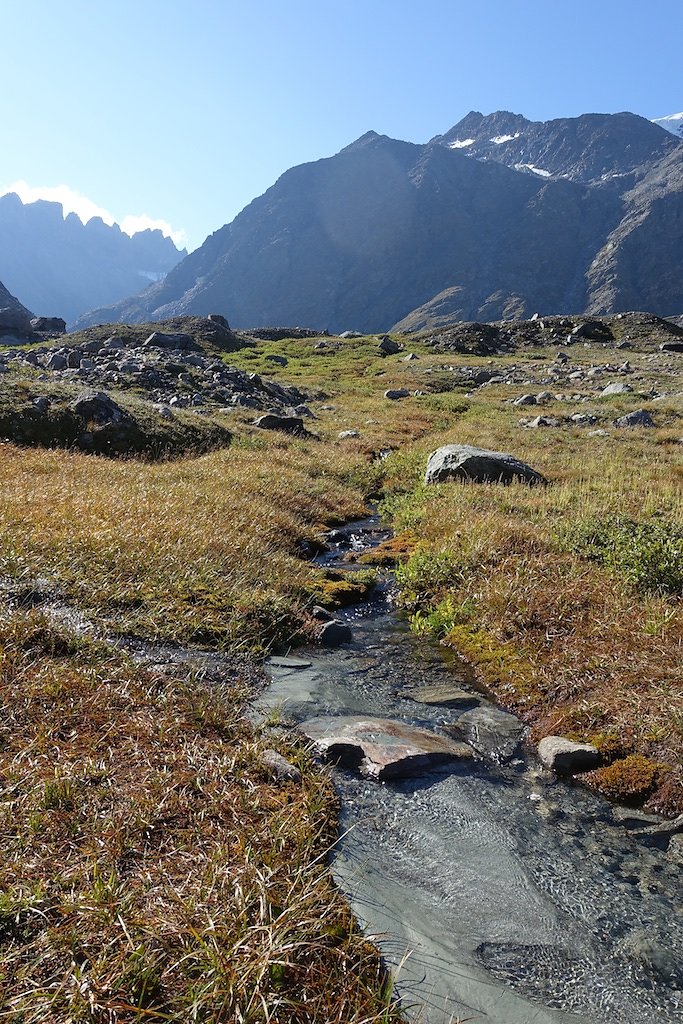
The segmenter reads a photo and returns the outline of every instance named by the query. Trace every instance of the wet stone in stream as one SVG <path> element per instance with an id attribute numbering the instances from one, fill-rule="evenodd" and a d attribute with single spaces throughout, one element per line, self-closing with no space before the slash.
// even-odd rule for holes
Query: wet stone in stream
<path id="1" fill-rule="evenodd" d="M 407 687 L 398 691 L 397 695 L 423 704 L 460 708 L 470 708 L 481 703 L 480 698 L 475 694 L 458 686 L 456 682 L 442 681 L 415 687 Z"/>
<path id="2" fill-rule="evenodd" d="M 468 745 L 430 731 L 393 720 L 356 716 L 330 716 L 305 720 L 299 728 L 314 743 L 316 748 L 330 758 L 348 766 L 359 766 L 362 774 L 369 778 L 381 780 L 415 775 L 421 771 L 449 761 L 472 758 L 474 752 Z"/>

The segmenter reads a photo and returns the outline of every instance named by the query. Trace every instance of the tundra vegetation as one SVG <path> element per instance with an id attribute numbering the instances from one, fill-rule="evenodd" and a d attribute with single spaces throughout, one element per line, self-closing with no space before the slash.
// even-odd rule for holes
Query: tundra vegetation
<path id="1" fill-rule="evenodd" d="M 361 937 L 325 866 L 335 832 L 335 800 L 328 778 L 297 740 L 250 723 L 247 706 L 261 684 L 257 659 L 314 638 L 316 603 L 337 608 L 372 588 L 372 565 L 395 564 L 399 598 L 415 630 L 466 656 L 493 697 L 528 722 L 533 740 L 556 733 L 597 745 L 606 765 L 583 779 L 612 797 L 670 814 L 683 812 L 683 501 L 683 353 L 659 351 L 657 329 L 632 331 L 630 350 L 618 353 L 614 342 L 576 340 L 569 348 L 572 383 L 544 383 L 557 363 L 558 340 L 544 337 L 494 352 L 427 337 L 399 338 L 405 349 L 384 357 L 375 338 L 261 340 L 216 357 L 308 393 L 313 414 L 301 436 L 257 429 L 249 408 L 182 413 L 164 423 L 164 445 L 142 457 L 109 458 L 11 437 L 12 403 L 22 411 L 46 383 L 12 368 L 1 382 L 0 505 L 1 794 L 0 1017 L 21 1021 L 373 1022 L 401 1019 L 377 954 Z M 513 453 L 543 474 L 549 486 L 423 483 L 427 454 L 453 441 Z M 351 586 L 311 561 L 330 526 L 366 514 L 373 501 L 395 532 Z M 156 651 L 178 646 L 215 649 L 224 658 L 221 680 L 131 656 L 145 649 Z M 273 745 L 301 770 L 299 782 L 276 777 L 261 757 Z M 547 392 L 539 412 L 555 425 L 527 427 L 529 409 L 512 403 L 525 392 Z M 655 427 L 618 428 L 613 421 L 636 408 L 651 412 Z M 129 390 L 111 397 L 143 422 L 144 396 Z M 630 391 L 601 396 L 627 356 Z M 400 401 L 383 397 L 391 388 L 410 392 Z"/>

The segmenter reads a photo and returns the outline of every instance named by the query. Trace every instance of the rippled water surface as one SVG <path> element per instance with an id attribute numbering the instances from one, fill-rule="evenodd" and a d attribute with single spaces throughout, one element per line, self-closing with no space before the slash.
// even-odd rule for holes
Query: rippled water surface
<path id="1" fill-rule="evenodd" d="M 683 980 L 682 845 L 678 836 L 665 849 L 651 848 L 624 826 L 624 814 L 577 785 L 558 780 L 520 755 L 498 759 L 491 750 L 477 761 L 390 783 L 369 782 L 351 773 L 335 772 L 343 806 L 342 831 L 333 867 L 367 933 L 373 935 L 394 970 L 402 1002 L 417 1019 L 435 1024 L 462 1019 L 500 1024 L 584 1021 L 593 1024 L 679 1024 L 683 1019 Z M 271 668 L 272 684 L 262 699 L 264 710 L 276 707 L 295 722 L 323 714 L 359 713 L 394 718 L 435 729 L 455 725 L 464 710 L 418 703 L 398 694 L 406 687 L 453 680 L 453 672 L 434 649 L 415 641 L 399 616 L 380 602 L 351 617 L 355 642 L 337 651 L 305 651 L 310 668 Z"/>

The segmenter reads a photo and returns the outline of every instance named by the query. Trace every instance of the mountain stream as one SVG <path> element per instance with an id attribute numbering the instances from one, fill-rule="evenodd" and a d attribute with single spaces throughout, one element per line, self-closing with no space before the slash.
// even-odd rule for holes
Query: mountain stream
<path id="1" fill-rule="evenodd" d="M 368 936 L 377 944 L 394 975 L 396 992 L 409 1019 L 431 1024 L 471 1021 L 483 1024 L 673 1024 L 683 1019 L 682 837 L 653 837 L 647 829 L 656 819 L 614 806 L 578 784 L 545 772 L 522 748 L 523 726 L 480 693 L 468 667 L 411 634 L 404 616 L 392 607 L 390 577 L 372 599 L 343 615 L 353 631 L 353 641 L 336 649 L 313 648 L 296 651 L 296 658 L 273 658 L 267 666 L 272 682 L 259 700 L 259 714 L 279 713 L 285 723 L 299 724 L 318 716 L 369 715 L 467 738 L 477 751 L 475 759 L 434 766 L 406 778 L 377 782 L 338 766 L 332 769 L 342 805 L 340 834 L 331 868 Z M 336 544 L 324 564 L 344 567 L 343 553 L 375 544 L 381 536 L 375 521 L 365 521 L 334 532 Z"/>

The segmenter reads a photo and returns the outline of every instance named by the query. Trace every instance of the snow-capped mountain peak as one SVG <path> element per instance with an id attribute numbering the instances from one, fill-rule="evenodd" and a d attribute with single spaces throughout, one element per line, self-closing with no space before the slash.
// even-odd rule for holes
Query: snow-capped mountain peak
<path id="1" fill-rule="evenodd" d="M 676 136 L 683 138 L 683 112 L 679 112 L 655 119 L 653 119 L 653 122 Z"/>

